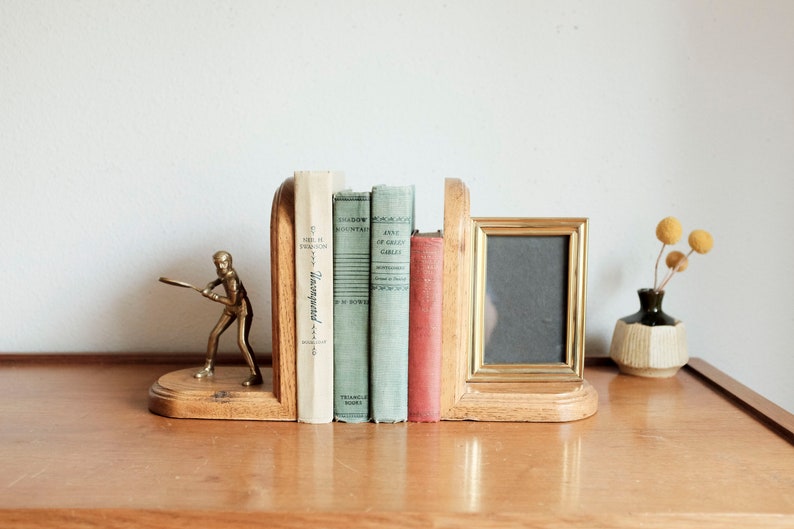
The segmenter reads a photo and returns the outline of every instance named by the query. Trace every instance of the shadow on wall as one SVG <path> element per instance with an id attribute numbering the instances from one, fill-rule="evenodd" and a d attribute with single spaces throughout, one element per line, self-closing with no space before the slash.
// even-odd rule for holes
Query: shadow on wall
<path id="1" fill-rule="evenodd" d="M 585 359 L 588 357 L 601 357 L 609 355 L 609 349 L 611 338 L 611 328 L 610 331 L 610 335 L 606 337 L 602 335 L 586 336 L 585 343 Z"/>
<path id="2" fill-rule="evenodd" d="M 197 365 L 202 364 L 205 357 L 208 336 L 222 314 L 223 306 L 204 297 L 196 290 L 164 284 L 157 279 L 162 276 L 190 283 L 201 289 L 217 277 L 211 256 L 218 249 L 203 246 L 184 250 L 179 255 L 147 263 L 136 278 L 123 284 L 115 293 L 117 314 L 111 320 L 116 322 L 115 336 L 110 340 L 126 351 L 152 353 L 195 353 Z M 269 257 L 265 263 L 250 263 L 234 261 L 234 266 L 245 286 L 254 311 L 254 318 L 249 339 L 260 364 L 269 363 L 272 340 L 270 268 Z M 236 343 L 236 322 L 221 337 L 219 347 L 219 363 L 241 363 L 243 359 Z M 215 292 L 222 293 L 224 287 L 218 287 Z"/>

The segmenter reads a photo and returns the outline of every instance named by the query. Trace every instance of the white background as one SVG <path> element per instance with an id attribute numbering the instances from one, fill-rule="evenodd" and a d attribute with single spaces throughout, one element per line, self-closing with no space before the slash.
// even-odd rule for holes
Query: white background
<path id="1" fill-rule="evenodd" d="M 202 284 L 215 277 L 210 255 L 219 248 L 231 251 L 258 313 L 251 341 L 257 351 L 270 351 L 269 220 L 272 194 L 297 169 L 343 169 L 350 187 L 363 190 L 380 183 L 417 185 L 417 227 L 429 231 L 441 227 L 444 177 L 459 177 L 470 187 L 473 216 L 587 216 L 591 222 L 587 335 L 588 354 L 606 354 L 615 320 L 638 309 L 636 289 L 650 286 L 658 244 L 653 231 L 662 216 L 677 215 L 685 229 L 708 228 L 717 242 L 711 254 L 693 257 L 690 268 L 668 286 L 664 309 L 687 323 L 690 354 L 703 358 L 789 410 L 794 411 L 792 328 L 792 212 L 794 155 L 794 2 L 786 1 L 305 1 L 0 1 L 0 245 L 4 258 L 0 352 L 195 352 L 199 363 L 220 308 L 191 292 L 157 283 L 160 274 Z M 234 339 L 224 335 L 222 349 L 235 351 Z"/>

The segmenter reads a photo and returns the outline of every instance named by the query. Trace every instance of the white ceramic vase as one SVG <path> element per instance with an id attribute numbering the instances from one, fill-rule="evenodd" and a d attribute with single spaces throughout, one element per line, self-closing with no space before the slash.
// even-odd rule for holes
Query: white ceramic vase
<path id="1" fill-rule="evenodd" d="M 664 313 L 661 306 L 664 292 L 655 292 L 651 289 L 640 289 L 638 293 L 640 300 L 641 311 L 617 320 L 613 333 L 610 349 L 610 356 L 616 363 L 622 373 L 638 376 L 662 378 L 671 377 L 688 362 L 688 356 L 685 326 L 682 322 Z"/>

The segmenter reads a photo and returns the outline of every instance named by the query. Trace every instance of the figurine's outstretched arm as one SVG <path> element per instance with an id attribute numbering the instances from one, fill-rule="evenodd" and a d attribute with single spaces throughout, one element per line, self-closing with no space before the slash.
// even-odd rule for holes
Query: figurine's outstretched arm
<path id="1" fill-rule="evenodd" d="M 205 291 L 210 292 L 216 287 L 222 283 L 222 281 L 220 278 L 209 282 L 206 286 L 204 290 Z"/>
<path id="2" fill-rule="evenodd" d="M 212 300 L 223 304 L 227 306 L 233 306 L 237 305 L 240 292 L 238 280 L 232 280 L 231 285 L 229 285 L 229 297 L 222 296 L 216 293 L 212 293 L 211 289 L 205 289 L 202 294 Z M 218 280 L 219 284 L 222 281 Z"/>

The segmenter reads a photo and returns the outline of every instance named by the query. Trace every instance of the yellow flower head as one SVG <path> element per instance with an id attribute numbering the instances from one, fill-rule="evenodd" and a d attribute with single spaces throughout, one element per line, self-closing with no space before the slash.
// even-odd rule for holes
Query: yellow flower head
<path id="1" fill-rule="evenodd" d="M 680 239 L 682 235 L 682 227 L 678 219 L 672 216 L 668 216 L 661 220 L 656 227 L 656 236 L 663 244 L 670 245 L 677 243 Z"/>
<path id="2" fill-rule="evenodd" d="M 685 271 L 688 266 L 688 260 L 682 252 L 678 251 L 671 251 L 667 256 L 665 262 L 669 269 L 674 269 L 678 266 L 677 272 Z"/>
<path id="3" fill-rule="evenodd" d="M 704 254 L 710 251 L 713 246 L 713 237 L 708 231 L 702 230 L 695 230 L 690 233 L 688 240 L 690 246 L 696 253 Z"/>

